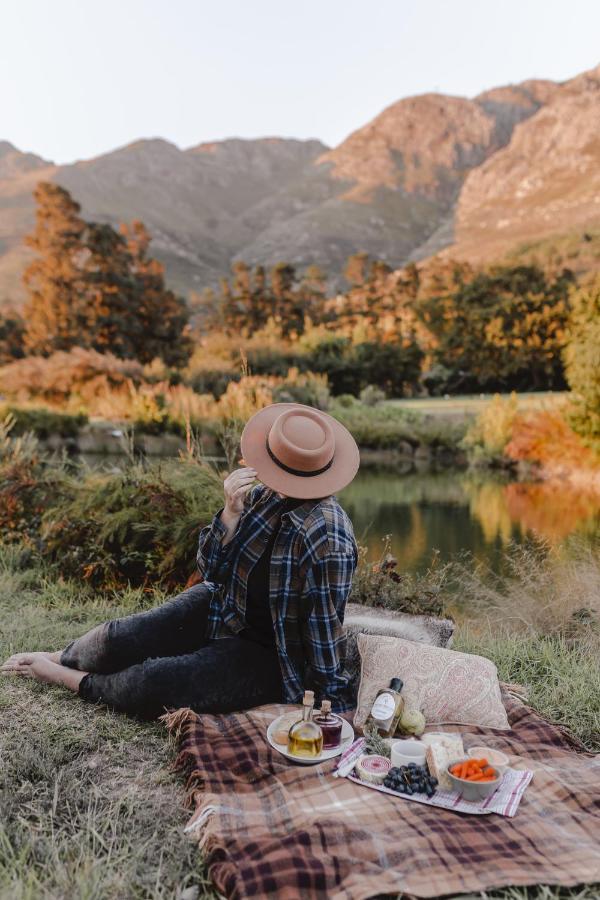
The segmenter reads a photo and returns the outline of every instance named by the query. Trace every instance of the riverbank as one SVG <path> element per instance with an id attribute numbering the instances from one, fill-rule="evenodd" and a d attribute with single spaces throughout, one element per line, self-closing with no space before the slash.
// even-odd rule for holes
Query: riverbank
<path id="1" fill-rule="evenodd" d="M 183 808 L 183 785 L 170 769 L 175 752 L 164 729 L 157 725 L 138 723 L 99 708 L 84 706 L 76 696 L 32 682 L 1 678 L 0 703 L 2 714 L 0 788 L 0 898 L 14 900 L 42 897 L 101 898 L 136 897 L 157 900 L 216 900 L 196 847 L 185 840 L 182 830 L 189 813 Z M 600 670 L 597 645 L 588 640 L 573 644 L 556 632 L 551 638 L 543 635 L 540 622 L 520 633 L 508 616 L 504 623 L 492 616 L 493 628 L 479 609 L 474 618 L 464 615 L 459 622 L 455 647 L 484 653 L 494 659 L 504 680 L 526 684 L 533 704 L 545 715 L 567 723 L 592 748 L 600 749 Z M 163 593 L 129 590 L 101 595 L 74 581 L 57 580 L 18 548 L 0 550 L 0 613 L 4 625 L 0 639 L 0 658 L 21 650 L 54 649 L 106 618 L 133 612 L 161 602 Z M 600 885 L 569 890 L 521 888 L 488 893 L 487 900 L 560 900 L 597 900 Z M 530 595 L 530 583 L 522 581 L 520 600 Z M 554 572 L 552 582 L 571 576 Z"/>

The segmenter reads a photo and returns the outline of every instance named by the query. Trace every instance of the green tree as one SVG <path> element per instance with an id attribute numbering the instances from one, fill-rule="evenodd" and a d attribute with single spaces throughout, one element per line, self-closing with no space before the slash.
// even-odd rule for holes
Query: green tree
<path id="1" fill-rule="evenodd" d="M 9 363 L 24 356 L 24 340 L 25 326 L 22 317 L 15 311 L 9 309 L 4 314 L 0 313 L 0 366 Z"/>
<path id="2" fill-rule="evenodd" d="M 433 295 L 420 301 L 418 309 L 424 323 L 436 341 L 432 362 L 450 371 L 448 389 L 539 389 L 560 387 L 564 384 L 562 358 L 569 307 L 569 290 L 574 278 L 568 269 L 552 280 L 548 280 L 542 270 L 534 266 L 496 267 L 462 283 L 445 295 Z"/>
<path id="3" fill-rule="evenodd" d="M 164 277 L 164 265 L 149 255 L 150 235 L 142 221 L 134 220 L 130 226 L 122 225 L 121 229 L 130 257 L 128 276 L 133 276 L 132 289 L 134 293 L 133 316 L 139 338 L 133 348 L 133 355 L 143 363 L 158 357 L 168 365 L 175 367 L 183 367 L 190 358 L 193 348 L 189 323 L 190 311 L 183 298 L 166 287 Z"/>
<path id="4" fill-rule="evenodd" d="M 264 267 L 257 265 L 252 273 L 246 262 L 238 261 L 232 265 L 232 279 L 222 279 L 219 307 L 221 325 L 229 335 L 247 337 L 263 327 L 274 312 L 274 302 L 267 281 Z"/>
<path id="5" fill-rule="evenodd" d="M 326 304 L 327 300 L 326 291 L 327 279 L 326 275 L 318 265 L 310 265 L 302 275 L 298 288 L 298 299 L 304 320 L 309 319 L 314 323 L 324 322 L 328 317 L 326 311 Z M 303 323 L 298 334 L 304 333 L 304 323 Z"/>
<path id="6" fill-rule="evenodd" d="M 283 261 L 273 266 L 270 272 L 270 279 L 275 319 L 281 328 L 284 337 L 301 334 L 304 326 L 304 311 L 301 298 L 296 288 L 297 277 L 295 267 Z"/>
<path id="7" fill-rule="evenodd" d="M 571 425 L 584 439 L 588 445 L 600 452 L 600 276 L 597 275 L 580 288 L 572 290 L 571 299 L 571 310 L 567 341 L 564 353 L 567 380 L 572 392 L 572 410 L 570 416 Z"/>
<path id="8" fill-rule="evenodd" d="M 188 331 L 188 310 L 183 300 L 165 287 L 163 266 L 148 255 L 150 237 L 143 224 L 137 221 L 117 232 L 110 225 L 84 221 L 79 214 L 81 208 L 62 187 L 50 183 L 40 183 L 34 194 L 37 203 L 36 228 L 27 243 L 38 253 L 25 272 L 24 281 L 30 295 L 26 311 L 25 349 L 34 354 L 45 355 L 79 346 L 112 353 L 121 358 L 134 358 L 146 363 L 159 356 L 168 365 L 184 365 L 192 351 Z"/>

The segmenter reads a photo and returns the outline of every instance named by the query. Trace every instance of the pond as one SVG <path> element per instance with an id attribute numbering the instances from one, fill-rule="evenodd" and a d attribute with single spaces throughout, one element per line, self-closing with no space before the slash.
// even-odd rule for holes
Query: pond
<path id="1" fill-rule="evenodd" d="M 390 549 L 398 561 L 400 571 L 419 573 L 427 569 L 436 550 L 441 563 L 466 551 L 495 570 L 499 569 L 503 551 L 509 542 L 526 543 L 537 536 L 557 546 L 570 535 L 576 533 L 589 540 L 600 533 L 600 502 L 560 482 L 526 483 L 496 476 L 492 473 L 448 469 L 443 471 L 399 474 L 386 470 L 360 472 L 354 482 L 339 494 L 340 501 L 352 519 L 358 542 L 367 547 L 369 559 L 378 560 L 384 551 L 386 535 L 390 535 Z"/>
<path id="2" fill-rule="evenodd" d="M 485 470 L 446 469 L 402 472 L 394 469 L 363 468 L 352 483 L 337 496 L 352 520 L 358 542 L 366 548 L 368 559 L 377 560 L 383 555 L 389 535 L 389 548 L 398 561 L 399 570 L 416 574 L 424 572 L 429 566 L 435 553 L 441 564 L 466 552 L 500 572 L 503 552 L 510 542 L 525 543 L 539 537 L 556 547 L 573 533 L 589 541 L 600 535 L 600 500 L 576 490 L 563 482 L 522 482 Z M 109 468 L 122 465 L 125 457 L 81 454 L 75 458 L 93 468 Z M 213 459 L 216 466 L 225 461 Z"/>

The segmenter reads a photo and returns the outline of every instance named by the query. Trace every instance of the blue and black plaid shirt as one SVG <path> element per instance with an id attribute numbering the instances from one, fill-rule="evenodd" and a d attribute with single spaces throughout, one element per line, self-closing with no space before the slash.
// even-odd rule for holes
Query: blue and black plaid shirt
<path id="1" fill-rule="evenodd" d="M 199 570 L 207 582 L 212 582 L 215 588 L 210 608 L 208 638 L 215 639 L 237 634 L 245 627 L 246 591 L 249 573 L 260 557 L 281 516 L 281 523 L 271 555 L 269 596 L 286 702 L 299 703 L 306 688 L 315 690 L 316 700 L 331 699 L 334 710 L 345 711 L 353 706 L 348 687 L 349 679 L 344 667 L 345 641 L 342 625 L 345 607 L 358 557 L 351 521 L 333 496 L 318 500 L 310 500 L 280 515 L 284 499 L 261 485 L 251 491 L 233 539 L 224 547 L 221 542 L 226 530 L 217 514 L 210 525 L 201 531 L 197 559 Z"/>

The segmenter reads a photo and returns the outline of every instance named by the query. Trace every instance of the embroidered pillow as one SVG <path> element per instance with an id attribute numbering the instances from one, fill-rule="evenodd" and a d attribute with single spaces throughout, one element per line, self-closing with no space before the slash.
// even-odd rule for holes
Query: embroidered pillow
<path id="1" fill-rule="evenodd" d="M 379 688 L 389 685 L 392 677 L 400 677 L 404 683 L 402 691 L 406 709 L 421 709 L 428 725 L 445 725 L 454 724 L 505 730 L 510 728 L 501 698 L 496 666 L 486 658 L 398 638 L 364 634 L 359 634 L 357 640 L 361 661 L 361 678 L 354 724 L 358 729 L 363 727 Z"/>

